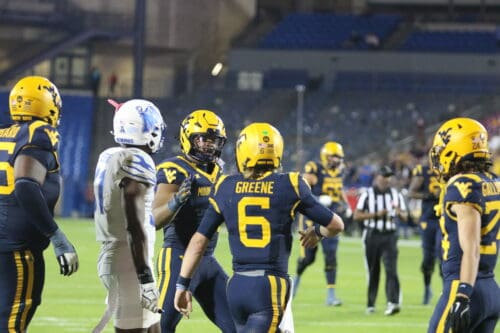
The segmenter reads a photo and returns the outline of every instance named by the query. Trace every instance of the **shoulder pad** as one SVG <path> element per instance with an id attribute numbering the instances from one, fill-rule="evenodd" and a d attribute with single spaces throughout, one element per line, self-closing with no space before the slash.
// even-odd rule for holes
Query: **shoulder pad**
<path id="1" fill-rule="evenodd" d="M 178 162 L 175 158 L 164 161 L 157 166 L 157 183 L 176 184 L 180 184 L 185 178 L 189 176 L 189 172 L 184 167 L 177 163 Z"/>
<path id="2" fill-rule="evenodd" d="M 27 136 L 26 145 L 35 146 L 39 147 L 46 150 L 57 150 L 59 145 L 59 139 L 60 137 L 58 132 L 55 128 L 48 124 L 42 121 L 33 121 L 35 122 L 28 123 L 27 126 L 28 131 Z"/>
<path id="3" fill-rule="evenodd" d="M 139 182 L 146 183 L 152 185 L 152 186 L 156 184 L 156 175 L 155 170 L 154 163 L 150 155 L 143 151 L 139 149 L 133 148 L 125 148 L 120 153 L 121 165 L 120 169 L 124 176 L 135 180 Z"/>
<path id="4" fill-rule="evenodd" d="M 445 201 L 460 202 L 480 203 L 481 199 L 480 196 L 482 183 L 482 179 L 478 175 L 474 174 L 461 174 L 453 177 L 447 182 L 446 188 Z"/>
<path id="5" fill-rule="evenodd" d="M 318 167 L 317 163 L 313 161 L 310 161 L 306 163 L 304 169 L 305 173 L 316 173 L 318 171 Z"/>

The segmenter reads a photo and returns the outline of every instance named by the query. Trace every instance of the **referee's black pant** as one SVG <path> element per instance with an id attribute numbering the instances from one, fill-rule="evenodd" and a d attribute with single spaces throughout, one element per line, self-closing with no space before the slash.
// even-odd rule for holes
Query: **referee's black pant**
<path id="1" fill-rule="evenodd" d="M 397 273 L 397 259 L 398 255 L 397 242 L 397 231 L 385 232 L 381 232 L 371 229 L 364 229 L 363 238 L 365 249 L 365 259 L 369 275 L 368 288 L 368 298 L 367 307 L 374 307 L 375 305 L 380 277 L 380 265 L 381 259 L 383 260 L 386 276 L 385 291 L 388 302 L 399 304 L 400 287 L 399 280 Z"/>

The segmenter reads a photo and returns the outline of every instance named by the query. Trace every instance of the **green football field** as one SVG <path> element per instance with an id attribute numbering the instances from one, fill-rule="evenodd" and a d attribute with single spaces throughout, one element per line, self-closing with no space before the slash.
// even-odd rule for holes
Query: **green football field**
<path id="1" fill-rule="evenodd" d="M 382 315 L 385 308 L 384 276 L 382 275 L 375 315 L 365 315 L 366 293 L 366 278 L 360 238 L 342 237 L 339 248 L 339 262 L 337 284 L 337 293 L 344 303 L 341 307 L 325 307 L 325 298 L 326 294 L 322 254 L 318 253 L 317 260 L 304 274 L 297 296 L 293 302 L 293 308 L 296 332 L 336 332 L 351 333 L 425 332 L 427 324 L 440 291 L 440 282 L 435 272 L 433 283 L 434 297 L 430 306 L 421 305 L 423 289 L 422 276 L 419 270 L 421 255 L 420 243 L 416 239 L 399 241 L 399 273 L 403 295 L 403 303 L 402 312 L 392 317 Z M 94 228 L 92 220 L 78 220 L 71 219 L 58 221 L 62 228 L 76 247 L 80 258 L 80 269 L 76 275 L 69 277 L 60 276 L 51 246 L 45 251 L 46 265 L 46 280 L 42 303 L 30 325 L 29 333 L 76 332 L 90 332 L 104 311 L 105 291 L 96 274 L 96 261 L 99 245 L 94 239 Z M 196 303 L 190 320 L 182 320 L 177 332 L 202 332 L 207 333 L 219 331 L 205 316 Z M 230 271 L 230 257 L 226 234 L 222 231 L 216 256 L 229 273 Z M 300 246 L 296 239 L 290 264 L 290 272 L 295 271 L 295 260 Z M 110 322 L 104 332 L 114 332 Z M 159 232 L 156 237 L 162 238 Z"/>

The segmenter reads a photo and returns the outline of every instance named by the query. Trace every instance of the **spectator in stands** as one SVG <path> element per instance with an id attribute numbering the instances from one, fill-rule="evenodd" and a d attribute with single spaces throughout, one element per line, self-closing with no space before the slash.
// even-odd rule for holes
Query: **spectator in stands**
<path id="1" fill-rule="evenodd" d="M 108 79 L 108 84 L 109 94 L 113 96 L 115 95 L 115 91 L 118 80 L 117 74 L 114 72 L 112 72 Z"/>
<path id="2" fill-rule="evenodd" d="M 101 74 L 100 70 L 96 67 L 92 67 L 91 72 L 90 70 L 90 75 L 89 79 L 90 87 L 94 96 L 98 96 L 100 86 L 101 78 Z"/>

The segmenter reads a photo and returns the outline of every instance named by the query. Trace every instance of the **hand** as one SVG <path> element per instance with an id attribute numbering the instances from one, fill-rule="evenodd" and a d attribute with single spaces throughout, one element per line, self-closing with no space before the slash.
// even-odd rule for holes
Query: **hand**
<path id="1" fill-rule="evenodd" d="M 191 194 L 191 187 L 193 178 L 194 177 L 190 176 L 185 178 L 183 182 L 181 184 L 178 191 L 175 195 L 176 200 L 180 203 L 180 205 L 184 204 L 187 201 Z"/>
<path id="2" fill-rule="evenodd" d="M 467 296 L 463 295 L 457 295 L 451 307 L 445 322 L 445 332 L 456 333 L 465 333 L 469 332 L 470 318 L 470 300 Z"/>
<path id="3" fill-rule="evenodd" d="M 148 282 L 150 283 L 140 284 L 141 298 L 141 304 L 143 308 L 149 310 L 154 313 L 161 313 L 164 311 L 158 307 L 158 303 L 159 293 L 157 288 L 155 282 Z"/>
<path id="4" fill-rule="evenodd" d="M 381 210 L 375 213 L 375 217 L 378 218 L 382 218 L 386 216 L 388 211 L 386 210 L 388 209 L 385 209 Z"/>
<path id="5" fill-rule="evenodd" d="M 181 290 L 177 289 L 176 292 L 174 302 L 175 309 L 180 312 L 183 316 L 189 319 L 189 316 L 192 311 L 192 295 L 190 291 L 188 290 Z"/>
<path id="6" fill-rule="evenodd" d="M 75 249 L 66 237 L 64 233 L 59 229 L 57 229 L 54 234 L 49 238 L 54 248 L 55 255 L 57 260 L 60 267 L 60 272 L 62 275 L 69 276 L 78 270 L 79 264 L 78 257 Z"/>
<path id="7" fill-rule="evenodd" d="M 322 238 L 317 235 L 314 229 L 314 226 L 310 226 L 304 231 L 299 231 L 301 245 L 305 247 L 306 248 L 312 248 L 316 247 L 319 242 L 320 242 Z"/>
<path id="8" fill-rule="evenodd" d="M 347 219 L 348 217 L 348 219 L 352 217 L 353 216 L 353 212 L 351 208 L 348 205 L 347 207 L 344 214 Z"/>

